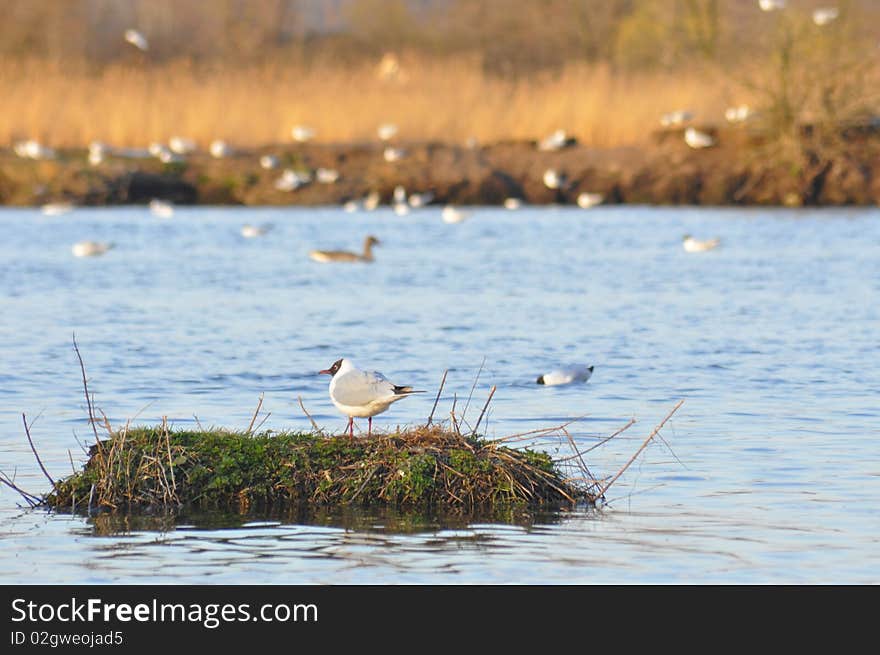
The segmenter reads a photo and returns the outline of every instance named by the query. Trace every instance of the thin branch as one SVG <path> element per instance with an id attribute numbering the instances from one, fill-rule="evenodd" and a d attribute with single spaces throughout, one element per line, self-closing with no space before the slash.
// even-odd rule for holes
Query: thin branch
<path id="1" fill-rule="evenodd" d="M 55 482 L 46 469 L 33 443 L 30 433 L 28 422 L 27 422 L 25 413 L 22 413 L 22 417 L 26 435 L 32 451 L 38 464 L 45 476 L 49 481 L 56 493 L 60 493 Z"/>
<path id="2" fill-rule="evenodd" d="M 95 419 L 92 402 L 88 389 L 86 373 L 81 355 L 78 346 L 76 342 L 75 333 L 73 333 L 73 344 L 79 363 L 81 369 L 82 379 L 87 405 L 87 409 L 90 423 L 92 427 L 97 444 L 99 440 L 95 423 Z"/>
<path id="3" fill-rule="evenodd" d="M 261 392 L 259 398 L 257 406 L 253 416 L 246 432 L 248 434 L 250 434 L 258 415 L 262 405 L 264 397 L 264 393 Z"/>
<path id="4" fill-rule="evenodd" d="M 430 426 L 432 423 L 432 419 L 442 393 L 445 383 L 448 372 L 448 368 L 444 372 L 438 392 L 430 414 L 427 420 L 426 426 Z"/>
<path id="5" fill-rule="evenodd" d="M 629 460 L 612 478 L 601 490 L 597 495 L 597 499 L 603 497 L 612 484 L 622 475 L 659 432 L 662 427 L 681 406 L 685 400 L 680 400 L 666 416 L 654 429 L 648 437 L 639 448 L 632 456 Z"/>
<path id="6" fill-rule="evenodd" d="M 486 412 L 494 394 L 497 386 L 493 385 L 490 391 L 489 395 L 479 416 L 475 426 L 472 432 L 472 436 L 476 435 L 477 430 Z"/>
<path id="7" fill-rule="evenodd" d="M 462 422 L 464 421 L 470 402 L 484 366 L 487 357 L 484 356 L 473 383 L 467 400 L 463 411 L 461 415 Z"/>
<path id="8" fill-rule="evenodd" d="M 303 403 L 302 397 L 298 395 L 298 401 L 301 408 L 304 413 L 310 421 L 313 428 L 317 433 L 321 433 L 322 431 L 309 413 L 306 409 Z"/>

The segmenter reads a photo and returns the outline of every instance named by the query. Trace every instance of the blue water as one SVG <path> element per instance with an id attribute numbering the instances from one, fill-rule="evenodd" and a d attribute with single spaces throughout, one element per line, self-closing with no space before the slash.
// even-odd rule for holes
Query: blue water
<path id="1" fill-rule="evenodd" d="M 431 206 L 400 218 L 387 208 L 353 215 L 338 209 L 177 208 L 173 219 L 157 219 L 144 208 L 79 209 L 61 217 L 43 217 L 38 210 L 0 210 L 0 468 L 25 489 L 43 493 L 47 483 L 33 461 L 22 427 L 22 412 L 35 421 L 31 433 L 50 473 L 60 477 L 84 459 L 77 441 L 91 443 L 72 334 L 81 350 L 96 403 L 114 424 L 168 420 L 177 426 L 248 426 L 261 393 L 263 429 L 308 428 L 298 397 L 321 426 L 339 432 L 347 422 L 328 401 L 327 378 L 316 373 L 341 357 L 430 392 L 403 400 L 373 422 L 377 429 L 424 422 L 445 369 L 450 370 L 437 415 L 447 419 L 455 394 L 459 413 L 479 373 L 466 418 L 472 423 L 495 384 L 487 431 L 498 438 L 579 418 L 569 429 L 581 448 L 590 447 L 635 417 L 635 426 L 585 456 L 594 475 L 614 475 L 680 399 L 685 402 L 647 449 L 608 491 L 608 504 L 518 524 L 436 520 L 405 529 L 389 516 L 317 522 L 264 521 L 221 527 L 196 521 L 158 530 L 133 525 L 109 535 L 88 519 L 23 510 L 15 493 L 0 488 L 0 578 L 3 582 L 268 583 L 879 583 L 880 574 L 880 211 L 873 209 L 818 210 L 602 207 L 587 210 L 534 206 L 515 211 L 478 207 L 464 224 L 446 225 Z M 367 233 L 381 238 L 373 265 L 317 264 L 306 256 L 310 248 L 358 248 Z M 545 388 L 534 384 L 538 375 L 567 362 L 595 365 L 587 384 Z M 116 248 L 100 258 L 74 259 L 69 247 L 80 239 L 114 240 Z M 679 241 L 685 233 L 722 239 L 722 247 L 709 253 L 685 254 Z M 247 241 L 238 232 L 244 222 L 275 224 L 268 236 Z M 537 444 L 561 456 L 570 452 L 564 440 L 553 436 Z"/>

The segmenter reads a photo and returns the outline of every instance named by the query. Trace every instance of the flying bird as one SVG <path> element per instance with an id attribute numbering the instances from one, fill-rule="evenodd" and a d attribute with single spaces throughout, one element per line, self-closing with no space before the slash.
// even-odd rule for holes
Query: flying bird
<path id="1" fill-rule="evenodd" d="M 392 403 L 416 393 L 424 393 L 409 386 L 395 385 L 378 371 L 362 371 L 356 368 L 350 360 L 343 358 L 336 361 L 327 369 L 319 371 L 320 374 L 327 374 L 331 376 L 329 394 L 332 402 L 339 411 L 348 417 L 348 429 L 350 437 L 353 438 L 353 418 L 368 417 L 368 436 L 371 436 L 372 417 L 387 410 Z"/>

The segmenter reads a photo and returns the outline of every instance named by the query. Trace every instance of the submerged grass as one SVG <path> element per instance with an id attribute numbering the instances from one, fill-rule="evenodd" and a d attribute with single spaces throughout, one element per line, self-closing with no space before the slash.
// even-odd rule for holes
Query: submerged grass
<path id="1" fill-rule="evenodd" d="M 89 511 L 145 511 L 176 509 L 183 506 L 204 510 L 218 509 L 240 512 L 262 511 L 305 504 L 324 506 L 353 504 L 411 508 L 473 511 L 498 506 L 518 506 L 532 508 L 562 508 L 584 498 L 584 492 L 565 480 L 548 454 L 467 436 L 440 426 L 425 426 L 357 439 L 300 432 L 236 432 L 221 430 L 171 430 L 166 426 L 124 428 L 95 443 L 82 470 L 56 483 L 45 504 L 58 510 Z"/>

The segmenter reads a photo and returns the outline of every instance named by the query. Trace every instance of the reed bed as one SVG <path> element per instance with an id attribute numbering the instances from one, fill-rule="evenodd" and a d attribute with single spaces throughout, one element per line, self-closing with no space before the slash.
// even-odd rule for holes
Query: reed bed
<path id="1" fill-rule="evenodd" d="M 82 147 L 93 139 L 131 148 L 177 135 L 193 139 L 203 148 L 216 138 L 247 148 L 291 141 L 290 128 L 299 123 L 315 128 L 317 142 L 349 142 L 376 140 L 376 126 L 388 122 L 399 125 L 399 139 L 461 143 L 472 137 L 484 143 L 510 139 L 539 139 L 560 128 L 589 145 L 605 148 L 646 142 L 665 112 L 686 108 L 702 119 L 722 121 L 724 109 L 730 102 L 748 102 L 717 77 L 695 71 L 615 74 L 609 65 L 568 64 L 554 74 L 507 80 L 485 74 L 476 59 L 461 58 L 440 61 L 418 59 L 403 63 L 403 74 L 391 80 L 378 79 L 373 62 L 352 68 L 323 63 L 306 68 L 278 61 L 248 66 L 198 66 L 184 60 L 155 66 L 121 62 L 101 68 L 40 60 L 0 62 L 0 144 L 31 138 L 53 147 Z"/>

